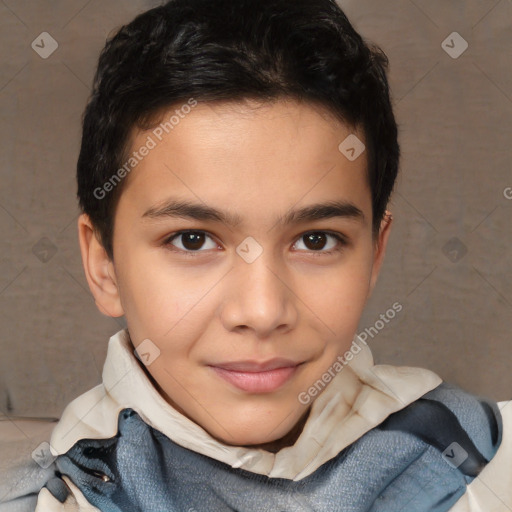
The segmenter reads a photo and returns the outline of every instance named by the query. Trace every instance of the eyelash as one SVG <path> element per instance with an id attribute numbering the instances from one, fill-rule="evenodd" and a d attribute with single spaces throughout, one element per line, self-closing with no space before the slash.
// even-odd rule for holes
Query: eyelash
<path id="1" fill-rule="evenodd" d="M 296 240 L 297 241 L 306 236 L 312 234 L 325 234 L 334 238 L 340 243 L 337 248 L 326 251 L 321 250 L 317 251 L 312 250 L 308 251 L 298 251 L 301 252 L 311 252 L 315 257 L 323 255 L 330 255 L 341 252 L 348 244 L 348 240 L 343 234 L 327 231 L 315 230 L 306 232 L 300 235 Z M 200 253 L 205 251 L 199 250 L 195 251 L 179 249 L 172 245 L 172 241 L 182 235 L 192 233 L 199 233 L 204 234 L 213 239 L 214 237 L 206 231 L 198 230 L 183 230 L 174 233 L 165 239 L 162 245 L 174 252 L 177 252 L 192 257 L 197 257 Z"/>

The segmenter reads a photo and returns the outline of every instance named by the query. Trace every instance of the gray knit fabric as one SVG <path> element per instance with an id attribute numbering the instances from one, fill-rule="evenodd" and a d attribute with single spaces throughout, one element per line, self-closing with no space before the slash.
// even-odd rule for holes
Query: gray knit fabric
<path id="1" fill-rule="evenodd" d="M 466 487 L 496 453 L 502 439 L 502 419 L 496 403 L 472 395 L 445 382 L 405 408 L 391 415 L 377 427 L 368 432 L 310 475 L 298 481 L 268 477 L 230 466 L 201 454 L 185 449 L 145 423 L 133 409 L 127 408 L 119 413 L 117 436 L 104 440 L 85 439 L 79 441 L 64 455 L 54 461 L 56 473 L 46 486 L 59 501 L 65 501 L 67 490 L 59 476 L 67 474 L 80 489 L 88 501 L 103 512 L 201 512 L 205 511 L 236 512 L 444 512 L 449 510 L 466 491 Z"/>

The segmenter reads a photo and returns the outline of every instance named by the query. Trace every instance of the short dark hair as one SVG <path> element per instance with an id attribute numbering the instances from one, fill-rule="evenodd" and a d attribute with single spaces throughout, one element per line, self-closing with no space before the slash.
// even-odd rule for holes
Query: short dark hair
<path id="1" fill-rule="evenodd" d="M 91 96 L 84 112 L 82 142 L 77 167 L 78 198 L 81 210 L 88 215 L 109 257 L 113 260 L 113 234 L 115 210 L 123 183 L 116 186 L 102 197 L 98 193 L 124 163 L 130 143 L 130 132 L 136 127 L 145 130 L 157 114 L 174 105 L 194 99 L 200 101 L 240 101 L 254 99 L 270 102 L 282 98 L 291 98 L 320 105 L 351 127 L 361 127 L 364 133 L 368 162 L 368 178 L 372 196 L 373 232 L 377 234 L 397 176 L 400 152 L 397 137 L 397 127 L 392 108 L 387 77 L 388 59 L 379 47 L 364 40 L 355 30 L 335 0 L 171 0 L 138 16 L 108 39 L 100 55 Z"/>

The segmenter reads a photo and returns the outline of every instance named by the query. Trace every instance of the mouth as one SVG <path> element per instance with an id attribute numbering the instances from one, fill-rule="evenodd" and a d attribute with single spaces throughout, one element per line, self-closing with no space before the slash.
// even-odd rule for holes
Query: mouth
<path id="1" fill-rule="evenodd" d="M 299 363 L 284 359 L 274 359 L 268 362 L 260 363 L 253 361 L 244 361 L 224 363 L 209 365 L 215 372 L 221 378 L 237 388 L 250 393 L 269 393 L 277 390 L 290 380 L 297 370 L 304 363 Z"/>

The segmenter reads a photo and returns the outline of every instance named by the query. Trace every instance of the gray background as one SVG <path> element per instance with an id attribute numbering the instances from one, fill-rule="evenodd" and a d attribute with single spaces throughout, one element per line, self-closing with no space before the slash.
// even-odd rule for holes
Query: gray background
<path id="1" fill-rule="evenodd" d="M 512 297 L 512 245 L 510 224 L 512 205 L 503 192 L 512 185 L 511 161 L 512 81 L 512 0 L 343 0 L 339 2 L 359 32 L 382 47 L 391 61 L 390 75 L 403 155 L 400 176 L 391 206 L 396 220 L 381 277 L 360 324 L 360 331 L 373 326 L 395 301 L 404 307 L 370 342 L 377 363 L 427 367 L 469 391 L 498 400 L 512 399 L 510 356 Z M 109 337 L 125 325 L 122 320 L 103 317 L 97 310 L 83 274 L 76 227 L 75 169 L 80 140 L 80 122 L 98 57 L 108 35 L 142 11 L 161 2 L 153 1 L 87 0 L 0 0 L 0 177 L 0 413 L 9 416 L 59 417 L 66 403 L 100 382 Z M 60 46 L 45 60 L 30 45 L 43 32 L 48 32 Z M 470 46 L 456 59 L 442 48 L 443 40 L 457 52 L 463 47 L 450 34 L 457 31 Z"/>

